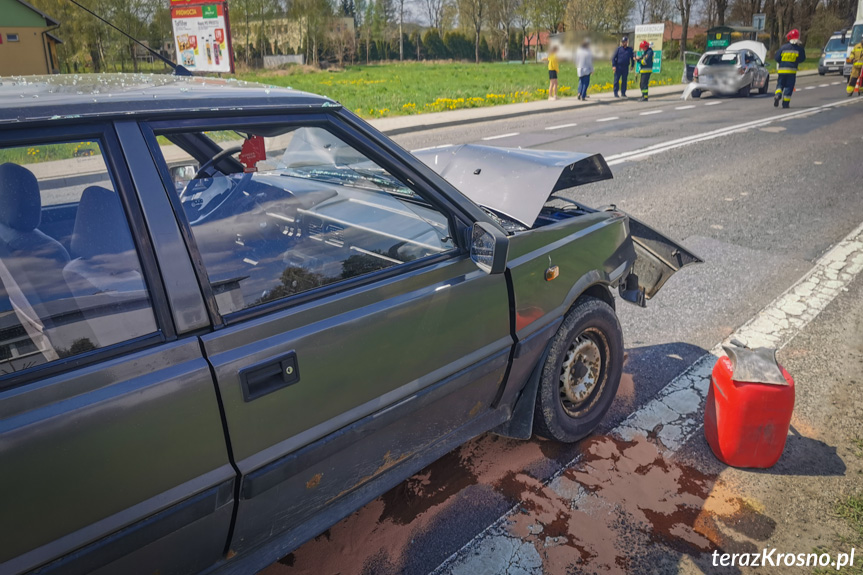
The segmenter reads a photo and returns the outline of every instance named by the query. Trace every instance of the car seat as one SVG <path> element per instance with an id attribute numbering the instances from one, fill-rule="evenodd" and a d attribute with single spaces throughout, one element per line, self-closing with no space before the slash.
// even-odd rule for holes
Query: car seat
<path id="1" fill-rule="evenodd" d="M 61 273 L 70 259 L 66 249 L 56 240 L 38 230 L 41 219 L 41 195 L 37 179 L 28 169 L 13 163 L 0 164 L 0 255 L 7 270 L 31 305 L 35 307 L 69 297 L 70 293 Z"/>
<path id="2" fill-rule="evenodd" d="M 145 291 L 146 287 L 140 272 L 135 246 L 118 195 L 111 190 L 97 186 L 90 186 L 82 193 L 70 242 L 71 261 L 65 266 L 64 275 L 74 295 L 79 297 L 101 293 L 113 293 Z"/>

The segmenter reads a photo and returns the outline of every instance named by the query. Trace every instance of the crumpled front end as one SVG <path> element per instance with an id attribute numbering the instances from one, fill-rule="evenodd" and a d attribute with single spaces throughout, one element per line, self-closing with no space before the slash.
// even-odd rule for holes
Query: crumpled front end
<path id="1" fill-rule="evenodd" d="M 628 254 L 626 258 L 617 257 L 615 270 L 609 270 L 606 281 L 618 287 L 621 298 L 641 306 L 651 299 L 675 272 L 692 263 L 704 261 L 678 243 L 613 206 L 599 210 L 586 206 L 558 193 L 586 184 L 610 179 L 614 176 L 604 158 L 599 154 L 497 148 L 477 145 L 461 145 L 421 151 L 415 154 L 469 198 L 482 207 L 512 236 L 531 234 L 540 229 L 556 244 L 562 241 L 583 242 L 585 248 L 607 251 L 608 261 L 616 254 Z M 625 234 L 616 241 L 593 245 L 589 238 L 597 237 L 597 233 L 583 234 L 582 230 L 605 225 L 599 212 L 613 212 L 608 215 L 626 219 Z M 537 256 L 549 257 L 547 250 L 536 250 Z"/>

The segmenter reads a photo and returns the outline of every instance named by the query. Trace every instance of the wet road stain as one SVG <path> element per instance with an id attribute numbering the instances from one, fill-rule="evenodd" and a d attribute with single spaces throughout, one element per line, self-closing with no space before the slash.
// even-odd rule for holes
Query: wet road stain
<path id="1" fill-rule="evenodd" d="M 455 451 L 445 455 L 422 471 L 395 487 L 380 498 L 384 505 L 383 511 L 378 520 L 379 524 L 389 520 L 398 525 L 408 525 L 420 515 L 432 508 L 443 503 L 452 496 L 469 486 L 477 483 L 477 476 L 468 466 L 459 452 Z"/>
<path id="2" fill-rule="evenodd" d="M 542 559 L 546 573 L 591 572 L 639 572 L 645 555 L 661 547 L 664 553 L 701 557 L 715 550 L 733 552 L 755 552 L 755 541 L 763 541 L 772 536 L 776 523 L 722 485 L 716 476 L 704 473 L 696 468 L 664 458 L 655 445 L 645 437 L 627 442 L 611 437 L 593 437 L 583 443 L 583 455 L 577 463 L 544 486 L 515 474 L 501 482 L 500 489 L 524 502 L 518 512 L 513 515 L 508 527 L 510 535 L 532 543 Z"/>
<path id="3" fill-rule="evenodd" d="M 435 534 L 440 518 L 456 516 L 464 504 L 478 495 L 491 493 L 516 508 L 506 524 L 509 534 L 535 546 L 546 573 L 639 573 L 649 563 L 645 558 L 659 554 L 703 558 L 714 550 L 730 552 L 755 551 L 756 543 L 769 539 L 777 524 L 724 484 L 717 476 L 665 457 L 648 437 L 627 441 L 611 436 L 593 436 L 572 447 L 541 440 L 520 442 L 487 434 L 448 454 L 306 544 L 264 571 L 265 575 L 324 574 L 381 574 L 413 572 L 410 556 L 430 552 L 421 545 L 447 534 Z M 546 468 L 550 462 L 568 462 L 575 456 L 577 462 L 551 479 L 544 473 L 535 474 L 533 470 Z"/>

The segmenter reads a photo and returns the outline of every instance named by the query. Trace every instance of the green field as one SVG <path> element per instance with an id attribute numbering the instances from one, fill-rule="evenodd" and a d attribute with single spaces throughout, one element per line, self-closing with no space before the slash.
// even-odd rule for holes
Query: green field
<path id="1" fill-rule="evenodd" d="M 312 71 L 302 68 L 269 73 L 252 73 L 239 76 L 245 80 L 288 87 L 329 96 L 366 118 L 434 112 L 463 108 L 487 106 L 546 99 L 548 86 L 547 71 L 545 64 L 469 63 L 443 63 L 407 62 L 362 66 L 349 66 L 340 71 Z M 578 79 L 573 64 L 562 62 L 559 75 L 559 96 L 564 97 L 575 97 Z M 596 72 L 592 75 L 590 93 L 608 92 L 612 90 L 613 75 L 610 64 L 598 64 Z M 663 62 L 663 72 L 651 78 L 651 86 L 679 83 L 682 73 L 682 64 L 678 62 Z M 637 80 L 634 73 L 629 75 L 631 90 Z"/>
<path id="2" fill-rule="evenodd" d="M 425 113 L 547 99 L 548 80 L 545 64 L 428 62 L 405 62 L 367 65 L 353 65 L 337 71 L 315 71 L 308 67 L 293 66 L 285 70 L 239 74 L 241 79 L 273 85 L 290 87 L 331 97 L 365 118 L 372 118 Z M 578 79 L 573 64 L 562 61 L 559 76 L 559 97 L 575 97 Z M 613 74 L 609 63 L 600 62 L 591 78 L 590 94 L 612 91 Z M 662 73 L 651 78 L 651 87 L 680 83 L 682 75 L 682 62 L 665 60 Z M 629 74 L 629 89 L 632 95 L 638 95 L 636 74 Z M 809 58 L 800 69 L 817 69 L 818 58 Z M 776 67 L 771 62 L 771 71 Z"/>

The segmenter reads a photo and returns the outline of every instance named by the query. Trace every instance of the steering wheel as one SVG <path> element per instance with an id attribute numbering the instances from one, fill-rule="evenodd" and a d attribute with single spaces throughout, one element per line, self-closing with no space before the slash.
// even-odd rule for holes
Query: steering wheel
<path id="1" fill-rule="evenodd" d="M 190 225 L 198 225 L 210 219 L 223 206 L 227 205 L 230 200 L 235 197 L 246 188 L 252 179 L 253 173 L 243 173 L 239 179 L 235 181 L 229 175 L 223 179 L 227 182 L 231 182 L 228 189 L 220 194 L 223 197 L 213 198 L 209 203 L 212 204 L 194 214 L 187 210 L 187 215 L 190 221 Z M 185 198 L 193 196 L 198 193 L 206 193 L 210 186 L 216 185 L 216 179 L 209 179 L 209 184 L 204 184 L 208 179 L 195 179 L 190 181 L 180 196 L 185 209 Z"/>
<path id="2" fill-rule="evenodd" d="M 223 149 L 202 165 L 196 173 L 194 179 L 202 178 L 204 175 L 211 177 L 208 171 L 214 165 L 226 157 L 242 151 L 242 146 L 235 146 L 229 148 Z"/>

